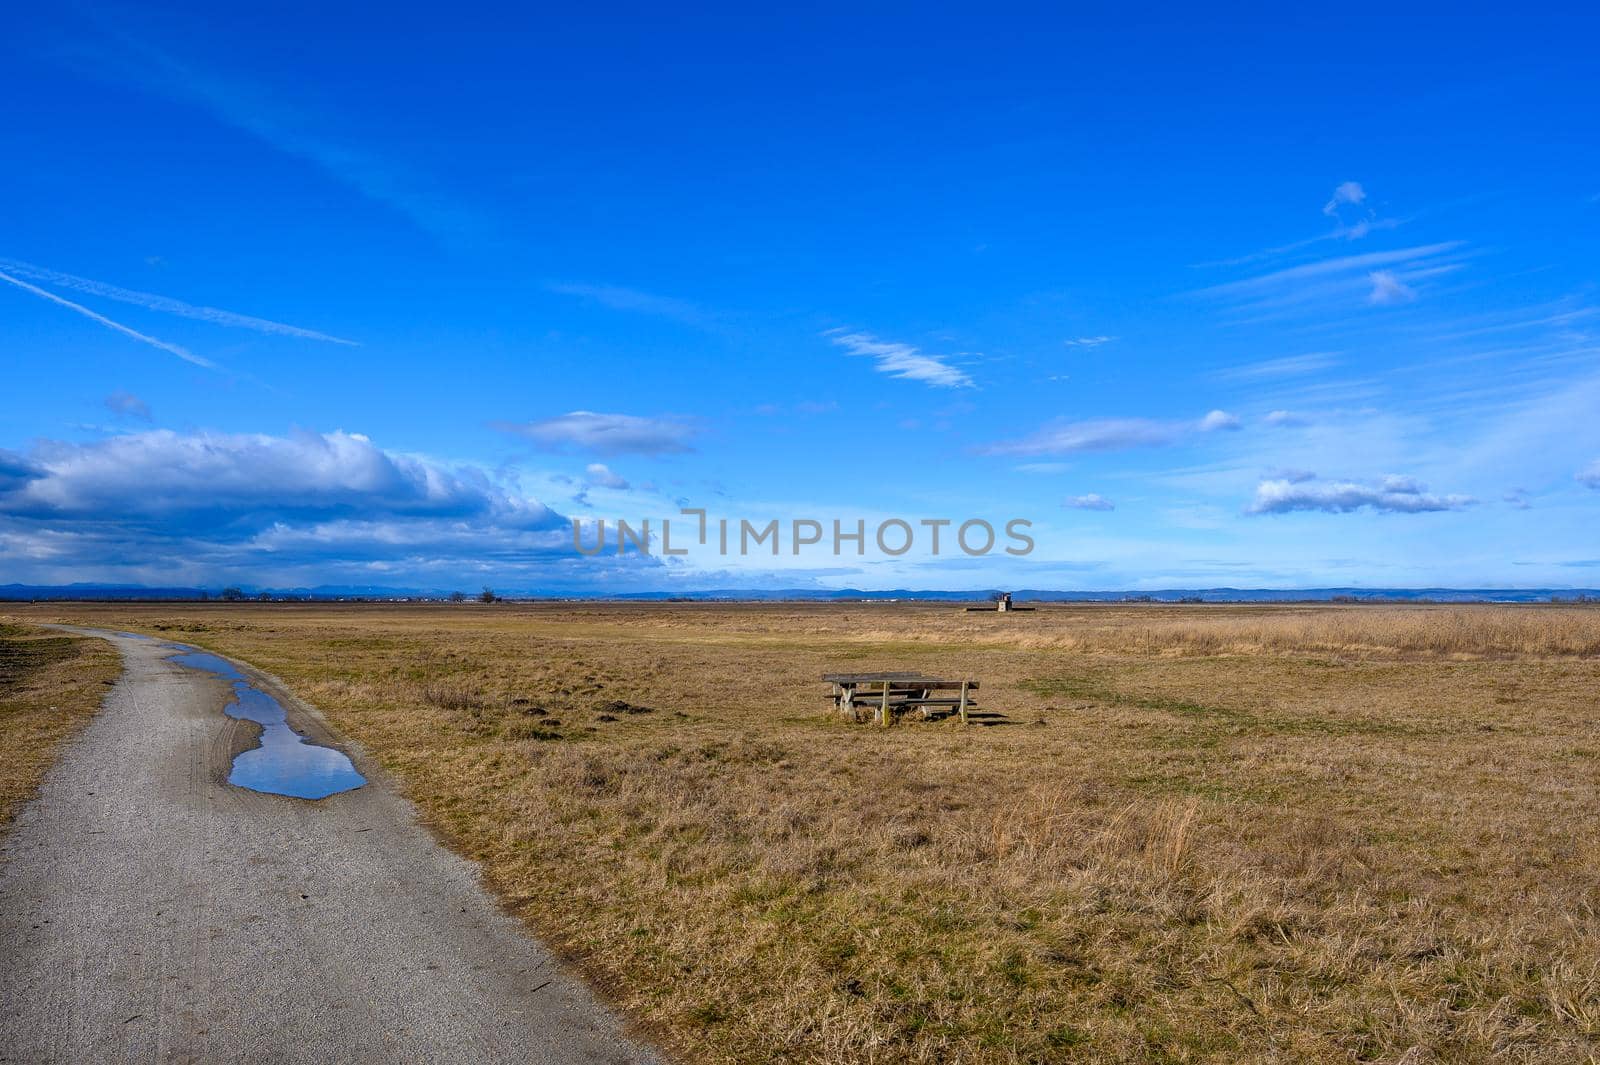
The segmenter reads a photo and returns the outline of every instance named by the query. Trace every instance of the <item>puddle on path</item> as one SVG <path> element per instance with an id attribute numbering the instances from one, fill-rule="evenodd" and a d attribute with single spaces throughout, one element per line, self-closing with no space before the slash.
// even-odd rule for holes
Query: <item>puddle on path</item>
<path id="1" fill-rule="evenodd" d="M 226 659 L 179 644 L 170 645 L 181 652 L 170 660 L 180 665 L 221 676 L 231 682 L 235 698 L 223 709 L 230 717 L 252 721 L 263 727 L 259 746 L 235 757 L 228 782 L 254 791 L 315 800 L 360 787 L 367 782 L 342 752 L 308 743 L 288 725 L 284 709 L 274 698 L 257 688 Z"/>

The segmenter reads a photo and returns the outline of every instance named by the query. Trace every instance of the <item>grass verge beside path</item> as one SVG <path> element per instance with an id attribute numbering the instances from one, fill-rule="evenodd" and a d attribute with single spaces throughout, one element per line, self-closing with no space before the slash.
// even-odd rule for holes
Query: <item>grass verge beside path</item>
<path id="1" fill-rule="evenodd" d="M 79 732 L 97 711 L 121 668 L 119 654 L 103 641 L 0 620 L 0 829 L 9 824 L 18 809 L 31 797 L 63 744 Z"/>

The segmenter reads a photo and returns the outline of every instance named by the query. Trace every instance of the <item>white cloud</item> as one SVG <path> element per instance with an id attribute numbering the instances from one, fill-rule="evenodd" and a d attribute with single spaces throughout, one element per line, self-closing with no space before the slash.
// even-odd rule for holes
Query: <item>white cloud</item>
<path id="1" fill-rule="evenodd" d="M 1097 493 L 1090 493 L 1065 499 L 1062 505 L 1067 508 L 1097 511 L 1112 511 L 1116 508 L 1112 501 Z"/>
<path id="2" fill-rule="evenodd" d="M 1295 511 L 1319 511 L 1333 513 L 1347 513 L 1365 508 L 1387 513 L 1415 513 L 1458 510 L 1477 502 L 1470 497 L 1462 495 L 1438 495 L 1429 493 L 1424 485 L 1411 478 L 1391 475 L 1374 484 L 1351 481 L 1324 481 L 1309 477 L 1268 479 L 1258 483 L 1254 501 L 1246 510 L 1253 514 L 1280 514 Z"/>
<path id="3" fill-rule="evenodd" d="M 1414 301 L 1416 297 L 1415 291 L 1401 280 L 1394 272 L 1387 270 L 1372 271 L 1368 276 L 1372 286 L 1368 299 L 1371 304 L 1388 305 Z"/>
<path id="4" fill-rule="evenodd" d="M 43 475 L 43 471 L 31 461 L 15 453 L 0 449 L 0 496 L 23 487 L 29 482 Z"/>
<path id="5" fill-rule="evenodd" d="M 385 451 L 360 434 L 298 432 L 288 436 L 149 430 L 86 444 L 44 441 L 29 455 L 35 474 L 22 485 L 0 495 L 0 513 L 39 517 L 77 517 L 214 515 L 237 511 L 306 513 L 356 511 L 370 515 L 411 514 L 458 516 L 523 507 L 495 487 L 480 469 L 447 467 L 431 460 Z M 546 521 L 549 513 L 537 505 L 526 517 Z"/>
<path id="6" fill-rule="evenodd" d="M 871 357 L 876 360 L 878 370 L 893 377 L 919 381 L 931 386 L 948 388 L 969 387 L 974 383 L 969 375 L 944 361 L 946 356 L 926 355 L 911 345 L 881 340 L 865 332 L 828 335 L 832 343 L 845 349 L 850 355 Z"/>
<path id="7" fill-rule="evenodd" d="M 448 588 L 481 580 L 526 588 L 599 587 L 659 565 L 653 557 L 585 558 L 573 552 L 570 521 L 481 468 L 385 450 L 358 433 L 299 433 L 283 436 L 156 430 L 119 436 L 88 444 L 45 441 L 25 457 L 0 452 L 0 548 L 10 579 L 47 583 L 89 580 L 165 583 L 192 581 L 305 585 L 332 583 Z"/>
<path id="8" fill-rule="evenodd" d="M 106 409 L 117 414 L 149 421 L 152 416 L 150 408 L 146 402 L 139 397 L 126 391 L 118 390 L 107 396 L 104 402 Z"/>
<path id="9" fill-rule="evenodd" d="M 0 268 L 14 274 L 92 295 L 138 306 L 151 310 L 225 326 L 246 328 L 260 332 L 328 342 L 341 345 L 358 346 L 356 342 L 312 330 L 205 306 L 196 306 L 163 296 L 126 289 L 14 260 L 0 260 Z"/>
<path id="10" fill-rule="evenodd" d="M 89 309 L 0 271 L 0 280 L 54 303 L 74 311 L 115 331 L 146 344 L 168 352 L 195 365 L 210 369 L 218 369 L 214 363 L 182 347 L 139 332 Z"/>
<path id="11" fill-rule="evenodd" d="M 1358 205 L 1365 201 L 1366 197 L 1365 191 L 1360 183 L 1352 181 L 1346 181 L 1336 187 L 1330 199 L 1323 209 L 1323 214 L 1331 217 L 1336 216 L 1342 206 L 1351 205 Z"/>
<path id="12" fill-rule="evenodd" d="M 1113 336 L 1100 335 L 1098 336 L 1087 336 L 1067 339 L 1063 343 L 1068 346 L 1093 348 L 1118 339 Z"/>
<path id="13" fill-rule="evenodd" d="M 1240 429 L 1242 424 L 1238 417 L 1228 412 L 1220 410 L 1212 410 L 1199 421 L 1197 427 L 1201 432 L 1232 431 Z"/>
<path id="14" fill-rule="evenodd" d="M 1393 228 L 1401 223 L 1395 219 L 1379 219 L 1375 211 L 1369 207 L 1363 207 L 1367 200 L 1367 194 L 1358 182 L 1344 182 L 1335 189 L 1333 195 L 1323 209 L 1323 214 L 1336 220 L 1338 224 L 1334 231 L 1326 236 L 1331 239 L 1356 240 L 1364 237 L 1374 230 Z"/>
<path id="15" fill-rule="evenodd" d="M 606 455 L 682 453 L 692 450 L 689 442 L 699 429 L 687 419 L 670 416 L 645 417 L 622 414 L 575 411 L 567 414 L 527 423 L 496 422 L 494 428 L 524 437 L 543 447 L 554 449 L 570 447 Z"/>
<path id="16" fill-rule="evenodd" d="M 1600 458 L 1575 474 L 1575 479 L 1591 488 L 1600 489 Z"/>
<path id="17" fill-rule="evenodd" d="M 1308 424 L 1308 419 L 1301 415 L 1287 410 L 1280 410 L 1270 411 L 1263 419 L 1266 424 L 1276 427 L 1296 427 Z"/>
<path id="18" fill-rule="evenodd" d="M 629 482 L 602 463 L 593 463 L 586 467 L 585 478 L 589 486 L 621 490 L 629 489 Z"/>
<path id="19" fill-rule="evenodd" d="M 991 444 L 981 450 L 986 454 L 1003 455 L 1043 455 L 1122 450 L 1143 447 L 1165 446 L 1174 443 L 1184 431 L 1181 423 L 1129 418 L 1108 418 L 1079 421 L 1057 421 L 1019 440 Z"/>

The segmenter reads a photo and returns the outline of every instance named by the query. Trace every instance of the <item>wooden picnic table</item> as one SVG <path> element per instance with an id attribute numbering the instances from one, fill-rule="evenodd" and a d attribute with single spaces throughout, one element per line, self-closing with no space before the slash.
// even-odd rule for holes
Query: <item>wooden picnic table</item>
<path id="1" fill-rule="evenodd" d="M 842 713 L 859 714 L 857 708 L 872 709 L 874 716 L 884 728 L 892 724 L 894 711 L 917 708 L 927 717 L 931 707 L 949 707 L 966 725 L 971 704 L 971 693 L 979 688 L 979 681 L 972 679 L 944 679 L 913 672 L 871 672 L 867 673 L 825 673 L 822 678 L 833 685 L 832 699 L 835 707 Z M 941 696 L 934 693 L 944 691 L 959 692 L 954 696 Z"/>

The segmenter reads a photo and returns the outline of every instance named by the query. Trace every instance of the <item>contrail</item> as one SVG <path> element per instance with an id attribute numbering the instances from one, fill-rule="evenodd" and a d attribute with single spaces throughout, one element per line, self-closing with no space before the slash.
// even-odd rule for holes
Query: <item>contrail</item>
<path id="1" fill-rule="evenodd" d="M 81 305 L 65 299 L 0 271 L 0 281 L 4 281 L 31 293 L 70 309 L 111 329 L 147 344 L 166 351 L 196 365 L 213 370 L 220 369 L 216 364 L 181 347 L 141 333 L 95 312 Z"/>
<path id="2" fill-rule="evenodd" d="M 245 328 L 267 333 L 320 341 L 349 346 L 359 346 L 358 342 L 291 325 L 205 306 L 197 306 L 159 295 L 130 290 L 15 260 L 0 259 L 0 267 L 13 273 L 66 288 L 154 310 L 215 324 Z"/>

